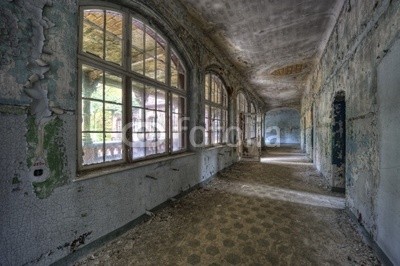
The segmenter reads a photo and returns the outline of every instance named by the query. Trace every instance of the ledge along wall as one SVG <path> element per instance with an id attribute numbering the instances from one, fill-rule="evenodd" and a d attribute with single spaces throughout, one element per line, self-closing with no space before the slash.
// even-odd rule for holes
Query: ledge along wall
<path id="1" fill-rule="evenodd" d="M 314 163 L 320 172 L 333 184 L 332 145 L 332 105 L 338 92 L 344 92 L 346 104 L 346 137 L 345 183 L 347 206 L 395 265 L 400 264 L 400 215 L 399 211 L 400 187 L 398 176 L 395 182 L 391 171 L 383 171 L 388 165 L 399 166 L 391 164 L 388 153 L 381 155 L 384 148 L 382 142 L 386 136 L 398 136 L 399 124 L 395 122 L 397 129 L 388 129 L 381 125 L 388 122 L 387 115 L 394 101 L 399 102 L 398 94 L 394 93 L 391 81 L 384 82 L 398 74 L 398 63 L 391 57 L 398 58 L 399 54 L 395 44 L 399 40 L 400 18 L 400 1 L 381 0 L 383 1 L 346 1 L 321 59 L 318 63 L 302 100 L 301 120 L 307 151 L 311 151 L 311 128 L 310 117 L 315 116 L 315 146 L 313 152 Z M 392 101 L 380 101 L 378 95 L 383 95 L 390 92 Z M 391 152 L 391 156 L 398 158 L 398 153 Z M 378 79 L 378 68 L 380 68 L 380 76 Z"/>

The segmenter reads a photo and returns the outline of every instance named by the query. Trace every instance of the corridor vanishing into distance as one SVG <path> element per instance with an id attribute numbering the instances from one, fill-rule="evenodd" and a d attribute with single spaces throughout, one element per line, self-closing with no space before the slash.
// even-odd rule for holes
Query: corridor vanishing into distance
<path id="1" fill-rule="evenodd" d="M 294 148 L 276 148 L 264 152 L 260 162 L 242 161 L 220 172 L 217 177 L 206 185 L 177 200 L 172 199 L 169 206 L 157 212 L 148 220 L 78 261 L 75 265 L 231 265 L 381 265 L 369 246 L 365 242 L 355 223 L 350 219 L 345 209 L 345 199 L 343 195 L 330 192 L 327 185 L 303 153 Z"/>

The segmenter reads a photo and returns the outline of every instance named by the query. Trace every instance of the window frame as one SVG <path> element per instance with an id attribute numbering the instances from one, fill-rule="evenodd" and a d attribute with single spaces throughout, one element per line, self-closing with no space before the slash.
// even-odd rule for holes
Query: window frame
<path id="1" fill-rule="evenodd" d="M 205 75 L 204 90 L 204 115 L 205 126 L 204 133 L 205 147 L 212 146 L 223 145 L 227 143 L 227 140 L 225 134 L 226 129 L 230 126 L 228 125 L 229 115 L 229 101 L 230 97 L 226 88 L 224 80 L 217 74 L 211 71 L 207 71 Z M 212 119 L 211 117 L 213 108 L 219 110 L 222 118 L 218 121 L 222 124 L 219 139 L 216 143 L 212 143 L 212 136 L 215 130 L 213 130 Z M 216 98 L 220 97 L 221 102 L 213 101 L 212 97 L 212 90 L 215 88 L 211 85 L 214 77 L 219 82 L 221 86 L 221 90 L 220 95 Z M 207 78 L 209 86 L 207 89 Z M 207 112 L 208 108 L 208 117 L 206 116 Z M 207 98 L 206 92 L 208 92 L 208 96 Z M 206 129 L 208 125 L 208 131 Z"/>
<path id="2" fill-rule="evenodd" d="M 187 65 L 180 55 L 177 48 L 170 39 L 141 15 L 135 11 L 125 7 L 109 3 L 92 4 L 92 2 L 79 4 L 79 28 L 77 60 L 78 76 L 77 111 L 77 150 L 78 154 L 77 165 L 78 174 L 91 170 L 101 169 L 122 164 L 130 164 L 160 157 L 166 157 L 186 152 L 188 148 L 187 142 L 188 130 L 182 130 L 182 125 L 180 125 L 180 133 L 181 149 L 174 151 L 172 145 L 173 141 L 172 124 L 172 95 L 177 95 L 183 99 L 182 112 L 181 117 L 187 117 L 187 111 L 189 80 L 189 75 Z M 121 106 L 122 110 L 121 119 L 122 127 L 133 122 L 132 115 L 133 106 L 132 105 L 132 83 L 137 82 L 156 89 L 161 90 L 165 93 L 165 152 L 147 156 L 140 158 L 134 158 L 132 154 L 133 145 L 124 144 L 123 130 L 121 134 L 121 141 L 122 159 L 118 160 L 104 161 L 100 163 L 84 164 L 83 153 L 83 112 L 83 74 L 82 69 L 84 65 L 100 69 L 105 73 L 109 73 L 122 77 L 121 89 L 122 91 L 121 95 L 122 99 Z M 83 50 L 84 34 L 84 10 L 99 9 L 105 12 L 110 11 L 117 12 L 122 15 L 122 26 L 121 65 L 106 60 L 97 56 Z M 144 24 L 143 33 L 147 34 L 145 30 L 147 26 L 166 42 L 165 50 L 165 82 L 158 81 L 156 73 L 154 78 L 146 77 L 146 73 L 141 74 L 136 72 L 131 68 L 132 60 L 132 19 L 138 20 Z M 171 82 L 171 77 L 172 53 L 175 56 L 182 69 L 184 81 L 182 82 L 183 88 L 172 87 Z M 132 144 L 132 137 L 133 133 L 132 128 L 127 131 L 128 139 Z M 103 43 L 103 51 L 107 50 L 105 41 Z M 103 139 L 103 148 L 106 144 L 106 139 Z M 179 76 L 176 83 L 180 86 Z M 103 124 L 103 135 L 106 133 Z M 155 38 L 156 50 L 158 44 Z M 181 72 L 177 69 L 178 77 Z M 157 67 L 153 71 L 158 72 Z M 105 149 L 102 153 L 106 153 Z"/>
<path id="3" fill-rule="evenodd" d="M 244 140 L 247 138 L 248 132 L 246 123 L 242 124 L 246 120 L 243 120 L 245 116 L 249 113 L 250 110 L 249 105 L 249 101 L 246 96 L 246 95 L 243 91 L 239 91 L 236 96 L 236 108 L 237 126 L 242 130 L 241 135 L 242 133 L 242 139 Z M 243 106 L 245 110 L 241 110 Z M 241 117 L 241 114 L 243 114 L 243 117 Z"/>

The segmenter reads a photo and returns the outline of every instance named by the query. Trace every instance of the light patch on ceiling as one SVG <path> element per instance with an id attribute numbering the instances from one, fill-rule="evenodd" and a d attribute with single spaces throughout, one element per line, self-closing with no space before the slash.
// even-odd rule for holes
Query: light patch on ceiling
<path id="1" fill-rule="evenodd" d="M 307 68 L 307 65 L 305 64 L 294 64 L 296 65 L 292 65 L 281 68 L 276 70 L 271 73 L 271 75 L 276 76 L 285 76 L 302 73 L 301 72 Z"/>

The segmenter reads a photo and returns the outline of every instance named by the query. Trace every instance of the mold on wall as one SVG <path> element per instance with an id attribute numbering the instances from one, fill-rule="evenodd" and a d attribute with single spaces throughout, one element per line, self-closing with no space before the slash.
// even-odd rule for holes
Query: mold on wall
<path id="1" fill-rule="evenodd" d="M 380 107 L 377 103 L 377 68 L 379 64 L 391 48 L 393 42 L 399 37 L 400 21 L 400 1 L 383 0 L 379 1 L 356 1 L 352 0 L 345 3 L 325 50 L 309 82 L 302 100 L 302 120 L 310 114 L 313 104 L 316 112 L 314 158 L 315 165 L 325 178 L 332 182 L 332 125 L 333 121 L 332 106 L 336 92 L 344 91 L 346 96 L 346 191 L 347 205 L 375 240 L 396 265 L 400 262 L 400 258 L 395 246 L 384 244 L 400 240 L 397 236 L 392 235 L 390 239 L 378 239 L 380 225 L 377 220 L 378 211 L 377 206 L 377 193 L 380 189 L 379 144 L 380 135 L 377 125 L 378 120 L 377 111 Z M 311 139 L 310 132 L 306 132 L 306 138 Z"/>
<path id="2" fill-rule="evenodd" d="M 278 141 L 283 145 L 300 145 L 300 114 L 297 110 L 288 108 L 278 108 L 270 111 L 266 113 L 265 118 L 265 142 L 267 146 L 277 144 L 276 141 Z M 279 134 L 279 140 L 277 140 L 277 134 Z"/>

